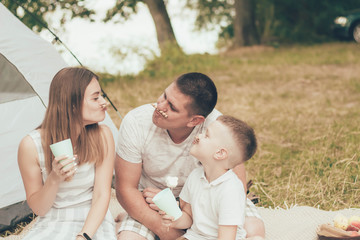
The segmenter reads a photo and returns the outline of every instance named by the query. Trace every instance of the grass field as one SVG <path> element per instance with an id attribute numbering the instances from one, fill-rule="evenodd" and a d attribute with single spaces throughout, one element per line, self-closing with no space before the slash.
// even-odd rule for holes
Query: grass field
<path id="1" fill-rule="evenodd" d="M 145 103 L 154 102 L 168 84 L 182 73 L 193 71 L 203 72 L 211 77 L 217 85 L 219 96 L 217 107 L 223 114 L 231 114 L 244 120 L 254 127 L 258 137 L 259 149 L 253 159 L 246 163 L 248 176 L 255 184 L 250 190 L 260 196 L 259 206 L 270 207 L 285 207 L 297 204 L 318 207 L 325 210 L 334 210 L 352 207 L 360 207 L 360 146 L 360 45 L 353 43 L 330 43 L 321 45 L 284 47 L 276 48 L 258 46 L 239 49 L 218 55 L 165 56 L 150 63 L 145 71 L 134 77 L 123 77 L 102 85 L 123 117 L 130 109 Z M 122 120 L 110 109 L 110 114 L 118 127 Z"/>

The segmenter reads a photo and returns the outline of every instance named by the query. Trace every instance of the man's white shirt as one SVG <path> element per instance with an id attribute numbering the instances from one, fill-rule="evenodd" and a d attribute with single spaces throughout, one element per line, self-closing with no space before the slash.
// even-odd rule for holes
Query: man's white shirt
<path id="1" fill-rule="evenodd" d="M 139 191 L 147 187 L 155 187 L 161 189 L 166 188 L 166 178 L 169 176 L 178 177 L 178 185 L 173 191 L 176 197 L 180 193 L 181 189 L 192 170 L 199 166 L 196 158 L 190 155 L 190 149 L 195 136 L 204 131 L 209 124 L 217 119 L 221 113 L 215 109 L 209 115 L 203 123 L 195 127 L 191 134 L 181 144 L 175 144 L 170 137 L 166 129 L 162 129 L 156 126 L 152 121 L 154 109 L 150 104 L 146 104 L 131 110 L 123 119 L 120 127 L 116 152 L 123 159 L 132 163 L 142 163 L 142 172 L 139 184 Z"/>

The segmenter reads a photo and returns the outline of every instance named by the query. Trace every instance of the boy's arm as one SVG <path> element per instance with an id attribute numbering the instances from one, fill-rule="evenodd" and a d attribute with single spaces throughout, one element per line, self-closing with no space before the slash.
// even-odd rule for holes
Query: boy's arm
<path id="1" fill-rule="evenodd" d="M 179 218 L 175 221 L 173 221 L 174 217 L 166 214 L 165 212 L 161 211 L 159 211 L 159 213 L 162 217 L 162 224 L 167 228 L 172 227 L 170 228 L 177 229 L 186 229 L 191 227 L 193 220 L 192 222 L 192 218 L 191 205 L 185 202 L 183 202 L 182 207 L 182 214 L 180 218 Z"/>
<path id="2" fill-rule="evenodd" d="M 182 213 L 183 213 L 181 217 L 172 223 L 171 227 L 178 229 L 186 229 L 191 227 L 193 220 L 192 221 L 192 216 L 191 205 L 188 203 L 183 201 L 182 206 Z"/>
<path id="3" fill-rule="evenodd" d="M 237 229 L 237 225 L 219 225 L 218 232 L 218 240 L 235 240 L 236 238 Z"/>

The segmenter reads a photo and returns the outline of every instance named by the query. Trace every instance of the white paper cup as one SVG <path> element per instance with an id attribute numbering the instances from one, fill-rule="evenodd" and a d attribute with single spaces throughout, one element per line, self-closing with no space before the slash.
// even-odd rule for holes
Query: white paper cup
<path id="1" fill-rule="evenodd" d="M 73 149 L 72 145 L 71 140 L 70 138 L 59 142 L 55 143 L 51 145 L 50 144 L 50 148 L 55 157 L 62 156 L 60 155 L 65 155 L 69 157 L 73 157 Z"/>
<path id="2" fill-rule="evenodd" d="M 50 148 L 55 157 L 62 156 L 62 155 L 67 156 L 73 160 L 73 162 L 68 164 L 72 164 L 76 165 L 73 167 L 78 168 L 76 167 L 79 163 L 78 158 L 73 155 L 73 147 L 71 141 L 71 139 L 70 138 L 50 145 Z M 71 181 L 73 177 L 73 176 L 66 178 L 65 181 Z M 62 159 L 60 162 L 63 161 Z"/>
<path id="3" fill-rule="evenodd" d="M 168 188 L 166 188 L 154 196 L 153 201 L 157 207 L 166 213 L 166 214 L 174 217 L 174 220 L 177 220 L 180 216 L 181 218 L 182 213 L 181 209 L 179 207 L 174 195 L 173 195 L 172 191 Z"/>

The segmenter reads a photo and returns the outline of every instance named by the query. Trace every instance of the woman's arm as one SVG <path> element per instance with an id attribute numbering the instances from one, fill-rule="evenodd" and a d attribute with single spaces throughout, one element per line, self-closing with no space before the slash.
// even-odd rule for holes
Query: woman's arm
<path id="1" fill-rule="evenodd" d="M 35 144 L 30 136 L 26 136 L 21 140 L 18 150 L 18 163 L 25 189 L 27 202 L 29 206 L 35 214 L 42 216 L 46 214 L 52 206 L 54 202 L 60 182 L 64 181 L 65 178 L 70 177 L 74 174 L 75 170 L 72 168 L 70 162 L 73 160 L 68 159 L 64 156 L 60 157 L 54 159 L 52 166 L 53 169 L 48 176 L 44 184 L 43 185 L 41 171 L 38 159 L 38 155 Z M 66 174 L 62 174 L 61 168 L 67 164 L 70 164 L 65 169 Z M 61 163 L 58 162 L 62 159 Z"/>
<path id="2" fill-rule="evenodd" d="M 95 234 L 99 226 L 101 225 L 108 210 L 111 192 L 111 184 L 113 173 L 115 154 L 115 148 L 114 143 L 113 136 L 110 129 L 106 125 L 101 125 L 101 133 L 105 136 L 106 142 L 105 157 L 101 165 L 95 165 L 95 180 L 93 193 L 92 204 L 90 210 L 86 219 L 83 227 L 81 231 L 87 233 L 91 238 Z"/>

